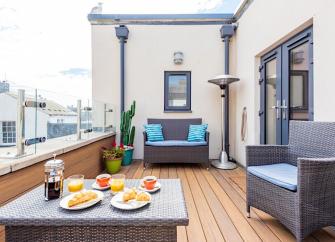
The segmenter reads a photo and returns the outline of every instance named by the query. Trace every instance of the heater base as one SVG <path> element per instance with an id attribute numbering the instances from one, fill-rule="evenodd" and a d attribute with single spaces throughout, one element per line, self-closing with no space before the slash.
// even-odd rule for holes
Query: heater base
<path id="1" fill-rule="evenodd" d="M 222 162 L 219 160 L 215 160 L 213 161 L 212 161 L 211 165 L 219 169 L 227 170 L 231 170 L 237 168 L 237 165 L 235 163 L 227 161 L 226 162 Z"/>

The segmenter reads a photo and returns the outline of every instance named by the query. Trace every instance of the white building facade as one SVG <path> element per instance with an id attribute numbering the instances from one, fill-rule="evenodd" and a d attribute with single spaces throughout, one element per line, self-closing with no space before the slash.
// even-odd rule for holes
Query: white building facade
<path id="1" fill-rule="evenodd" d="M 119 116 L 120 104 L 120 41 L 116 35 L 115 27 L 125 24 L 130 32 L 124 46 L 125 88 L 125 107 L 129 106 L 133 100 L 137 100 L 137 112 L 134 118 L 134 124 L 137 128 L 135 143 L 135 158 L 139 159 L 143 158 L 143 145 L 142 130 L 147 118 L 202 118 L 204 123 L 208 123 L 210 134 L 210 159 L 218 158 L 221 147 L 220 135 L 221 125 L 220 115 L 221 109 L 219 88 L 208 83 L 207 80 L 224 72 L 224 46 L 220 34 L 221 25 L 231 23 L 237 26 L 236 31 L 230 41 L 230 73 L 241 79 L 230 86 L 230 155 L 245 166 L 245 146 L 249 144 L 287 144 L 287 126 L 290 119 L 302 120 L 335 121 L 335 114 L 332 110 L 335 103 L 333 95 L 332 58 L 335 48 L 331 48 L 335 30 L 330 23 L 334 22 L 333 9 L 335 9 L 335 2 L 330 0 L 321 1 L 305 0 L 288 1 L 247 0 L 242 2 L 235 14 L 229 15 L 152 15 L 142 16 L 98 14 L 88 15 L 92 26 L 92 59 L 93 99 L 115 104 L 117 117 Z M 178 91 L 173 94 L 178 97 L 180 90 L 187 94 L 187 87 L 182 86 L 190 80 L 190 91 L 184 98 L 189 98 L 190 109 L 168 111 L 165 104 L 166 74 L 182 74 Z M 183 60 L 181 64 L 175 64 L 174 59 L 174 52 L 182 52 Z M 175 103 L 182 108 L 189 106 L 176 98 Z M 246 130 L 241 138 L 241 127 Z"/>

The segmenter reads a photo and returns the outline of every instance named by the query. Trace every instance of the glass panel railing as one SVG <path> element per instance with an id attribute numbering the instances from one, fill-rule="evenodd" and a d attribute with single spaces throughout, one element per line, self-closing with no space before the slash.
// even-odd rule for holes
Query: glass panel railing
<path id="1" fill-rule="evenodd" d="M 38 153 L 42 153 L 60 150 L 81 140 L 85 140 L 96 137 L 102 134 L 115 131 L 115 123 L 114 105 L 86 98 L 82 98 L 44 90 L 15 86 L 7 87 L 6 83 L 0 83 L 0 161 L 7 160 L 16 159 L 20 157 Z M 24 115 L 20 116 L 23 111 Z M 22 103 L 21 107 L 18 103 Z M 17 122 L 21 120 L 21 124 Z M 19 137 L 20 142 L 17 141 Z"/>
<path id="2" fill-rule="evenodd" d="M 0 160 L 14 159 L 36 153 L 36 145 L 34 141 L 37 133 L 37 122 L 36 124 L 37 109 L 35 103 L 37 98 L 36 93 L 36 89 L 13 85 L 10 86 L 8 82 L 0 82 Z"/>
<path id="3" fill-rule="evenodd" d="M 93 100 L 92 105 L 93 110 L 92 111 L 92 128 L 94 132 L 114 132 L 116 131 L 115 106 L 111 104 L 102 102 L 97 100 Z"/>

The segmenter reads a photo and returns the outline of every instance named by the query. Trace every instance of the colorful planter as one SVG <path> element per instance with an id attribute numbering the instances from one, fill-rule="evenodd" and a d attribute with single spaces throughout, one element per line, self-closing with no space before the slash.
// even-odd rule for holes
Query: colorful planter
<path id="1" fill-rule="evenodd" d="M 122 166 L 127 166 L 131 164 L 132 162 L 134 148 L 132 147 L 128 147 L 125 149 L 124 156 L 122 162 Z"/>
<path id="2" fill-rule="evenodd" d="M 110 160 L 106 160 L 105 163 L 106 169 L 109 174 L 113 174 L 119 172 L 121 168 L 122 158 L 118 158 L 120 159 Z"/>

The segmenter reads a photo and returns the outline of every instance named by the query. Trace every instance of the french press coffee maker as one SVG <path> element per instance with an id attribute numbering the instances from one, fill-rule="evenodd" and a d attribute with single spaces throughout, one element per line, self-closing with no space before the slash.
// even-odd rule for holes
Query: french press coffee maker
<path id="1" fill-rule="evenodd" d="M 45 176 L 45 191 L 44 189 L 45 200 L 57 199 L 58 198 L 62 197 L 63 193 L 64 168 L 64 164 L 63 160 L 57 159 L 56 160 L 56 155 L 55 153 L 53 159 L 52 159 L 46 162 L 44 166 Z"/>

